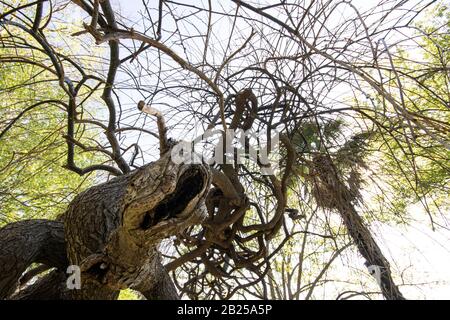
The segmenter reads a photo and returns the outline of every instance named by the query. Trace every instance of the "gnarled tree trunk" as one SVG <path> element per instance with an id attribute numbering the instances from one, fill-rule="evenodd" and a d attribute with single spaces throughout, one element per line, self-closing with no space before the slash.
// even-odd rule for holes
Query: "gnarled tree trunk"
<path id="1" fill-rule="evenodd" d="M 105 183 L 92 187 L 81 193 L 75 198 L 59 221 L 37 220 L 30 220 L 9 224 L 0 230 L 0 298 L 23 299 L 116 299 L 121 289 L 132 288 L 141 292 L 149 299 L 177 299 L 178 295 L 172 282 L 161 262 L 158 247 L 162 239 L 175 235 L 189 226 L 200 222 L 207 216 L 204 202 L 210 182 L 210 171 L 206 165 L 175 164 L 168 152 L 157 161 Z M 24 289 L 16 292 L 20 277 L 32 263 L 40 263 L 55 269 Z M 66 268 L 70 265 L 78 266 L 81 271 L 81 289 L 71 289 L 66 285 L 67 279 Z"/>

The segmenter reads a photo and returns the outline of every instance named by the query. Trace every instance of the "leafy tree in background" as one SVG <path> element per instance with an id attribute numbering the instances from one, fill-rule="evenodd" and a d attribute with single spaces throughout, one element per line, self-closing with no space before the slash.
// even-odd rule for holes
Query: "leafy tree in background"
<path id="1" fill-rule="evenodd" d="M 63 96 L 60 91 L 59 87 L 50 82 L 50 78 L 32 66 L 17 64 L 4 64 L 0 70 L 0 116 L 1 120 L 0 171 L 1 186 L 0 195 L 1 202 L 0 215 L 3 224 L 20 219 L 39 218 L 55 218 L 66 209 L 67 205 L 76 194 L 93 183 L 93 178 L 88 176 L 82 177 L 76 174 L 67 172 L 65 168 L 66 144 L 63 134 L 67 121 L 64 104 L 60 103 Z M 88 163 L 91 159 L 91 155 L 81 155 L 84 162 Z M 8 51 L 2 49 L 1 56 L 8 56 Z"/>
<path id="2" fill-rule="evenodd" d="M 450 118 L 448 111 L 450 99 L 450 78 L 449 74 L 450 62 L 450 8 L 445 3 L 434 7 L 428 11 L 427 16 L 423 21 L 417 24 L 417 29 L 413 38 L 417 45 L 413 51 L 400 50 L 393 58 L 398 75 L 391 74 L 393 87 L 404 95 L 403 99 L 405 107 L 414 115 L 406 120 L 398 116 L 397 126 L 401 128 L 401 133 L 393 131 L 389 138 L 385 139 L 381 137 L 375 140 L 373 148 L 382 153 L 381 158 L 387 160 L 379 167 L 385 176 L 385 180 L 390 186 L 390 191 L 381 194 L 379 200 L 390 194 L 392 199 L 382 202 L 390 207 L 391 212 L 407 222 L 409 205 L 419 204 L 429 213 L 431 228 L 436 227 L 433 222 L 433 216 L 437 214 L 441 215 L 448 211 L 450 204 L 448 200 L 450 176 L 450 147 L 445 140 L 449 133 L 444 129 L 444 124 L 449 122 Z M 411 131 L 411 125 L 422 120 L 427 121 L 435 121 L 438 125 L 432 129 L 416 131 Z M 402 76 L 401 87 L 399 87 L 398 77 Z M 391 110 L 394 117 L 396 110 Z M 417 56 L 424 59 L 417 60 Z"/>

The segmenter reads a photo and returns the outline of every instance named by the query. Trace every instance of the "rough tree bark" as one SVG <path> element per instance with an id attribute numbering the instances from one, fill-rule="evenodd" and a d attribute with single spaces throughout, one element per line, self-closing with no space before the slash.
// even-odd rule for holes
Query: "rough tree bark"
<path id="1" fill-rule="evenodd" d="M 3 299 L 11 295 L 15 290 L 21 276 L 26 269 L 33 263 L 42 263 L 49 266 L 63 269 L 68 265 L 68 261 L 65 251 L 65 244 L 63 226 L 61 222 L 44 220 L 26 220 L 7 225 L 0 230 L 0 299 Z"/>
<path id="2" fill-rule="evenodd" d="M 75 198 L 59 221 L 37 220 L 28 220 L 10 224 L 0 230 L 0 298 L 23 299 L 116 299 L 121 289 L 130 288 L 138 290 L 148 299 L 177 299 L 178 295 L 170 278 L 161 263 L 158 247 L 161 240 L 176 234 L 188 227 L 202 221 L 207 216 L 204 202 L 210 182 L 210 172 L 208 166 L 200 164 L 176 164 L 168 151 L 157 161 L 142 167 L 128 174 L 115 178 L 108 182 L 92 187 L 81 193 Z M 50 272 L 28 287 L 15 294 L 21 276 L 32 263 L 41 263 L 56 269 Z M 78 265 L 81 270 L 81 289 L 68 290 L 66 284 L 67 276 L 65 272 L 68 265 Z"/>

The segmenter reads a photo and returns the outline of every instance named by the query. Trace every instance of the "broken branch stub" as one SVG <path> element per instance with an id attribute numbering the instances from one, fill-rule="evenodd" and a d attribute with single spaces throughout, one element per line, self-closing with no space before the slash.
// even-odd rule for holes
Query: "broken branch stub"
<path id="1" fill-rule="evenodd" d="M 143 112 L 149 115 L 155 116 L 157 119 L 157 123 L 159 135 L 160 153 L 161 156 L 167 152 L 168 150 L 169 152 L 170 146 L 169 141 L 167 137 L 167 129 L 164 118 L 163 114 L 158 110 L 145 103 L 144 101 L 140 101 L 138 104 L 138 109 Z"/>

